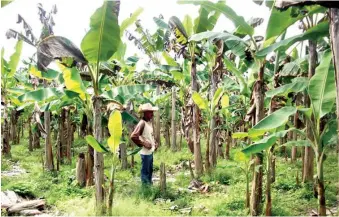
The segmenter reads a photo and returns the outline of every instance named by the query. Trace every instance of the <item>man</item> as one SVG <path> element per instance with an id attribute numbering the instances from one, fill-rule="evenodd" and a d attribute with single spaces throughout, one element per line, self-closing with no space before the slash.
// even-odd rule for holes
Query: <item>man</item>
<path id="1" fill-rule="evenodd" d="M 142 118 L 137 125 L 131 135 L 131 140 L 140 147 L 142 147 L 140 153 L 142 162 L 141 173 L 141 180 L 143 184 L 152 184 L 153 162 L 153 152 L 157 149 L 158 145 L 155 141 L 153 131 L 152 123 L 150 122 L 153 117 L 153 112 L 158 110 L 158 107 L 154 107 L 149 103 L 145 103 L 147 104 L 142 104 L 139 108 L 139 112 L 142 116 Z"/>

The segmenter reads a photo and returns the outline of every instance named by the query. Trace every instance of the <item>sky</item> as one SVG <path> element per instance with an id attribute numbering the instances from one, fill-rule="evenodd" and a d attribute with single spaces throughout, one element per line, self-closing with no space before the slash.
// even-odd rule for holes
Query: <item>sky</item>
<path id="1" fill-rule="evenodd" d="M 59 12 L 53 17 L 56 24 L 53 29 L 55 35 L 62 36 L 69 39 L 80 48 L 81 41 L 85 34 L 89 29 L 89 23 L 90 17 L 98 7 L 102 6 L 103 0 L 89 0 L 87 1 L 81 0 L 15 0 L 12 3 L 0 9 L 0 18 L 1 22 L 0 29 L 0 44 L 5 50 L 5 57 L 7 60 L 13 52 L 16 41 L 15 39 L 7 39 L 5 35 L 6 31 L 11 28 L 19 32 L 24 30 L 22 24 L 17 24 L 17 17 L 19 13 L 31 26 L 34 34 L 38 39 L 42 25 L 41 25 L 38 16 L 37 4 L 41 2 L 43 6 L 48 12 L 55 3 Z M 140 6 L 145 10 L 139 17 L 144 28 L 148 28 L 152 34 L 155 30 L 157 25 L 153 22 L 153 17 L 158 17 L 161 13 L 167 22 L 171 16 L 177 16 L 181 21 L 187 13 L 194 19 L 198 14 L 199 7 L 191 4 L 177 4 L 175 0 L 123 0 L 120 7 L 119 24 Z M 263 5 L 263 6 L 256 5 L 252 0 L 228 0 L 226 3 L 239 15 L 243 16 L 247 21 L 252 17 L 259 17 L 264 18 L 264 22 L 260 27 L 256 28 L 256 35 L 264 35 L 269 15 L 269 9 Z M 221 15 L 215 27 L 214 31 L 221 31 L 225 30 L 230 31 L 235 30 L 232 22 L 222 15 Z M 131 56 L 136 53 L 144 59 L 148 59 L 130 42 L 128 42 L 126 57 Z M 25 43 L 24 44 L 21 58 L 24 59 L 30 57 L 35 52 L 35 48 Z M 133 25 L 128 30 L 133 33 L 135 26 Z M 125 37 L 124 41 L 128 41 Z"/>

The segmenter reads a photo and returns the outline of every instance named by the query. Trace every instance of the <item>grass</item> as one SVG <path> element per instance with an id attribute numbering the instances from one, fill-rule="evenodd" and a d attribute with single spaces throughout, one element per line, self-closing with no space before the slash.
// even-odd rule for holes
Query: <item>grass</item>
<path id="1" fill-rule="evenodd" d="M 180 209 L 191 207 L 192 211 L 191 215 L 242 215 L 248 215 L 248 210 L 245 206 L 245 175 L 236 167 L 237 163 L 232 160 L 228 161 L 219 158 L 217 168 L 209 175 L 205 175 L 200 179 L 209 185 L 210 189 L 209 193 L 190 193 L 185 191 L 190 183 L 189 170 L 185 167 L 179 169 L 175 166 L 186 160 L 193 160 L 193 157 L 187 148 L 183 147 L 180 152 L 173 153 L 165 147 L 161 147 L 155 154 L 154 158 L 155 176 L 158 176 L 160 163 L 165 162 L 169 176 L 175 179 L 174 182 L 167 182 L 167 192 L 161 193 L 157 184 L 149 188 L 142 187 L 140 181 L 140 157 L 135 155 L 135 167 L 124 171 L 117 167 L 115 188 L 113 215 L 122 215 L 126 216 L 133 215 L 165 215 L 187 215 L 180 212 Z M 79 152 L 86 152 L 84 140 L 76 138 L 74 148 L 75 152 L 71 165 L 61 165 L 60 173 L 43 172 L 41 159 L 43 148 L 29 152 L 27 139 L 21 139 L 21 143 L 12 147 L 12 157 L 2 157 L 1 170 L 10 170 L 15 162 L 19 163 L 20 167 L 24 168 L 28 173 L 13 177 L 1 177 L 1 184 L 2 190 L 11 189 L 22 195 L 46 199 L 49 208 L 55 215 L 60 214 L 87 216 L 96 215 L 94 210 L 95 204 L 94 187 L 81 188 L 75 184 L 75 171 L 76 157 Z M 300 160 L 294 164 L 287 162 L 282 154 L 277 156 L 276 180 L 272 185 L 272 196 L 273 214 L 293 216 L 298 215 L 307 215 L 310 210 L 317 208 L 317 200 L 313 195 L 313 185 L 307 184 L 296 184 L 296 173 L 302 169 Z M 327 206 L 334 207 L 336 200 L 336 187 L 339 183 L 337 157 L 336 153 L 329 153 L 325 162 L 326 202 Z M 105 155 L 105 175 L 109 177 L 112 161 L 112 155 Z M 237 149 L 231 149 L 231 160 L 232 158 Z M 174 210 L 169 209 L 174 206 L 178 208 Z M 107 182 L 104 190 L 108 191 Z M 265 193 L 265 183 L 263 183 L 264 191 Z M 302 180 L 299 173 L 299 180 Z"/>

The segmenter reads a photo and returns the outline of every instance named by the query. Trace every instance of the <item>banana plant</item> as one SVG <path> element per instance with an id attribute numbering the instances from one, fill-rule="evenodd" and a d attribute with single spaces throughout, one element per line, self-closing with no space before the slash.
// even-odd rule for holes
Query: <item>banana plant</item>
<path id="1" fill-rule="evenodd" d="M 100 70 L 102 63 L 110 59 L 118 49 L 121 40 L 120 37 L 120 28 L 118 22 L 118 18 L 120 7 L 120 2 L 112 1 L 104 1 L 103 5 L 95 11 L 90 20 L 90 29 L 81 41 L 81 49 L 85 57 L 89 63 L 88 66 L 92 82 L 93 92 L 92 100 L 93 106 L 93 121 L 94 137 L 99 143 L 102 142 L 102 131 L 101 114 L 102 98 L 99 93 L 99 84 L 101 72 Z M 102 187 L 104 183 L 104 167 L 103 154 L 94 150 L 94 165 L 98 165 L 95 168 L 96 203 L 97 213 L 100 215 L 104 213 L 104 193 Z"/>
<path id="2" fill-rule="evenodd" d="M 199 16 L 194 20 L 194 25 L 192 18 L 188 15 L 186 15 L 182 23 L 176 16 L 172 16 L 169 20 L 168 25 L 171 31 L 175 35 L 175 40 L 171 41 L 170 47 L 176 54 L 178 56 L 182 55 L 186 59 L 190 61 L 191 87 L 191 92 L 199 91 L 198 77 L 197 68 L 197 64 L 201 62 L 200 58 L 202 54 L 202 51 L 195 41 L 189 41 L 189 37 L 200 32 L 211 31 L 214 27 L 220 15 L 220 11 L 214 11 L 200 6 L 199 12 Z M 194 154 L 195 170 L 197 176 L 199 177 L 203 172 L 201 150 L 200 144 L 199 115 L 198 107 L 195 104 L 192 108 L 193 139 Z M 223 2 L 218 2 L 218 4 L 223 5 Z"/>
<path id="3" fill-rule="evenodd" d="M 250 181 L 250 177 L 251 165 L 253 164 L 253 160 L 251 160 L 251 158 L 242 152 L 241 151 L 237 151 L 234 156 L 234 159 L 237 164 L 235 167 L 239 168 L 246 178 L 246 192 L 245 207 L 248 208 L 249 208 L 250 198 L 250 191 L 249 187 Z M 228 166 L 223 167 L 226 168 L 230 166 Z"/>
<path id="4" fill-rule="evenodd" d="M 100 153 L 109 152 L 112 154 L 112 160 L 111 173 L 109 189 L 109 193 L 107 201 L 107 205 L 108 213 L 111 217 L 112 213 L 114 190 L 114 178 L 116 167 L 115 157 L 116 157 L 117 150 L 119 147 L 120 141 L 122 137 L 122 116 L 120 112 L 121 111 L 116 110 L 111 113 L 111 114 L 109 118 L 108 125 L 110 136 L 107 140 L 106 144 L 109 148 L 109 149 L 101 143 L 96 140 L 93 136 L 89 135 L 85 137 L 87 143 L 93 147 L 95 151 Z"/>
<path id="5" fill-rule="evenodd" d="M 4 133 L 3 140 L 2 153 L 8 155 L 10 154 L 9 132 L 8 119 L 8 113 L 7 115 L 8 110 L 7 106 L 13 104 L 17 101 L 15 95 L 11 94 L 9 89 L 16 87 L 17 81 L 14 76 L 16 72 L 19 62 L 22 49 L 23 41 L 19 40 L 16 44 L 15 48 L 15 52 L 11 55 L 9 61 L 6 61 L 4 57 L 4 50 L 2 47 L 1 56 L 1 63 L 2 67 L 1 72 L 1 94 L 2 98 L 1 99 L 2 105 L 4 105 L 3 109 L 3 113 L 1 121 L 2 132 Z"/>
<path id="6" fill-rule="evenodd" d="M 218 107 L 219 101 L 221 101 L 221 105 L 224 110 L 229 106 L 229 99 L 228 95 L 224 95 L 224 91 L 223 88 L 218 88 L 215 92 L 213 96 L 213 100 L 209 102 L 205 99 L 197 92 L 193 92 L 192 97 L 193 102 L 199 107 L 199 109 L 205 112 L 207 117 L 207 128 L 206 126 L 207 132 L 206 155 L 206 164 L 209 164 L 209 155 L 210 137 L 211 133 L 215 130 L 216 130 L 216 127 L 212 120 L 219 110 Z M 209 166 L 205 166 L 209 173 Z"/>
<path id="7" fill-rule="evenodd" d="M 311 100 L 311 107 L 309 108 L 283 107 L 265 118 L 252 128 L 248 133 L 249 136 L 254 137 L 258 137 L 263 135 L 268 132 L 273 133 L 268 136 L 244 149 L 243 152 L 248 155 L 260 152 L 264 150 L 268 150 L 272 145 L 274 145 L 278 138 L 284 136 L 288 130 L 282 131 L 290 116 L 295 114 L 297 111 L 302 113 L 311 125 L 312 133 L 312 138 L 308 138 L 305 140 L 291 141 L 284 145 L 288 145 L 311 146 L 316 154 L 317 174 L 316 182 L 317 181 L 319 208 L 319 213 L 323 215 L 326 214 L 325 196 L 324 177 L 323 164 L 326 157 L 325 152 L 329 144 L 335 142 L 335 130 L 337 126 L 334 121 L 328 122 L 322 131 L 320 127 L 320 120 L 327 114 L 331 112 L 335 101 L 335 89 L 334 70 L 332 62 L 332 57 L 330 51 L 326 51 L 323 56 L 314 76 L 310 79 L 308 86 L 308 93 Z"/>

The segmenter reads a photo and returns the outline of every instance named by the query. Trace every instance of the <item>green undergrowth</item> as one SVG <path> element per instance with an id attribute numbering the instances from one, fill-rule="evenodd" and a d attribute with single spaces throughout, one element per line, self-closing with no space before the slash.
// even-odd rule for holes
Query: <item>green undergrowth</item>
<path id="1" fill-rule="evenodd" d="M 191 180 L 188 166 L 177 166 L 189 160 L 193 161 L 193 156 L 185 146 L 181 151 L 173 153 L 165 147 L 160 147 L 154 156 L 154 177 L 158 177 L 160 164 L 164 161 L 167 171 L 167 188 L 165 192 L 161 192 L 156 181 L 152 187 L 142 187 L 140 180 L 140 169 L 141 163 L 139 155 L 135 155 L 134 167 L 122 171 L 118 162 L 115 175 L 115 189 L 113 215 L 165 216 L 172 215 L 214 215 L 218 216 L 225 215 L 239 216 L 250 215 L 245 205 L 245 194 L 246 190 L 245 175 L 238 167 L 238 163 L 233 160 L 233 154 L 240 149 L 231 148 L 231 160 L 218 159 L 217 167 L 209 173 L 204 175 L 199 179 L 208 185 L 208 191 L 204 193 L 196 192 L 190 192 L 188 188 Z M 42 162 L 43 148 L 28 152 L 28 139 L 21 139 L 21 144 L 12 146 L 12 157 L 2 157 L 1 169 L 8 172 L 16 162 L 28 172 L 20 176 L 10 177 L 2 176 L 1 181 L 2 191 L 9 189 L 27 197 L 42 198 L 46 199 L 48 207 L 54 214 L 66 214 L 78 216 L 96 215 L 94 209 L 95 204 L 94 187 L 80 188 L 75 181 L 75 166 L 78 153 L 87 151 L 86 144 L 83 139 L 76 138 L 74 146 L 74 154 L 71 165 L 60 165 L 60 172 L 43 172 Z M 285 215 L 289 216 L 302 215 L 307 215 L 311 209 L 316 209 L 317 201 L 313 193 L 313 184 L 301 184 L 301 163 L 300 159 L 295 164 L 290 163 L 290 158 L 286 163 L 284 155 L 278 154 L 276 165 L 276 179 L 272 186 L 272 209 L 273 215 Z M 339 179 L 337 171 L 337 157 L 334 152 L 328 155 L 325 162 L 326 204 L 331 207 L 335 206 L 336 198 L 336 187 Z M 110 174 L 112 162 L 112 155 L 106 154 L 105 159 L 105 169 L 106 179 L 105 190 L 108 194 L 108 181 Z M 192 208 L 191 213 L 182 212 L 182 209 Z M 264 180 L 263 185 L 264 193 L 266 184 Z M 131 162 L 130 156 L 127 162 Z M 265 180 L 266 171 L 264 171 Z M 297 183 L 297 174 L 299 183 Z"/>

